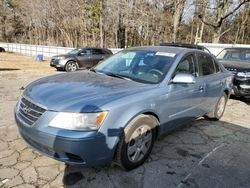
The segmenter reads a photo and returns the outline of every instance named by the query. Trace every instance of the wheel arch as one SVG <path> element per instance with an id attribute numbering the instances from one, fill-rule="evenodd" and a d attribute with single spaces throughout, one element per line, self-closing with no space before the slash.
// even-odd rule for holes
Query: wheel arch
<path id="1" fill-rule="evenodd" d="M 66 70 L 66 67 L 69 62 L 75 62 L 77 66 L 78 70 L 79 68 L 79 64 L 77 60 L 72 58 L 73 59 L 68 59 L 65 64 L 64 66 L 64 70 Z"/>
<path id="2" fill-rule="evenodd" d="M 153 112 L 145 112 L 141 114 L 146 115 L 148 115 L 153 117 L 156 118 L 157 122 L 154 123 L 157 123 L 156 128 L 155 126 L 156 134 L 156 138 L 158 138 L 159 132 L 160 120 L 157 114 Z"/>
<path id="3" fill-rule="evenodd" d="M 71 61 L 77 63 L 78 68 L 79 66 L 79 64 L 77 60 L 73 58 L 69 59 L 68 58 L 65 64 L 64 67 L 65 68 L 67 64 L 68 63 Z"/>
<path id="4" fill-rule="evenodd" d="M 160 121 L 159 117 L 155 112 L 146 110 L 147 111 L 140 112 L 136 114 L 132 117 L 127 122 L 123 128 L 122 134 L 118 137 L 120 138 L 115 145 L 113 152 L 113 154 L 112 158 L 114 163 L 117 164 L 117 159 L 118 161 L 117 154 L 117 150 L 121 149 L 120 148 L 119 146 L 121 141 L 123 140 L 121 140 L 124 136 L 124 131 L 129 124 L 138 117 L 142 115 L 146 116 L 150 116 L 153 117 L 153 121 L 155 122 L 155 139 L 157 139 L 159 132 Z M 120 166 L 119 163 L 118 165 Z"/>

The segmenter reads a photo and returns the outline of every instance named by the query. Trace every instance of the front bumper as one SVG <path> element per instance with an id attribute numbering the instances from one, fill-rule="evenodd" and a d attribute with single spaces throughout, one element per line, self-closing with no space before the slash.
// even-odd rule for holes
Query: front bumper
<path id="1" fill-rule="evenodd" d="M 106 136 L 102 134 L 95 131 L 77 132 L 52 128 L 51 128 L 46 125 L 38 125 L 44 121 L 39 119 L 38 122 L 31 127 L 24 125 L 22 121 L 21 122 L 15 112 L 15 118 L 20 134 L 27 143 L 35 149 L 40 152 L 48 156 L 57 160 L 62 161 L 66 163 L 71 165 L 75 165 L 96 166 L 103 165 L 112 161 L 113 155 L 112 149 L 109 149 L 106 143 Z M 39 130 L 39 126 L 46 130 L 47 126 L 47 132 Z"/>
<path id="2" fill-rule="evenodd" d="M 64 68 L 67 61 L 64 59 L 51 59 L 50 64 L 51 67 L 60 68 Z"/>
<path id="3" fill-rule="evenodd" d="M 234 93 L 236 96 L 240 96 L 249 98 L 250 96 L 250 78 L 243 78 L 235 77 L 233 84 L 233 89 Z"/>

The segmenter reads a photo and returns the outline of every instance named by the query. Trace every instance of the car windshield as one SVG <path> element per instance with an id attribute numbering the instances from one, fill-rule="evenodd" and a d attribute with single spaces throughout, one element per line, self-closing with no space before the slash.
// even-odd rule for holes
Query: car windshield
<path id="1" fill-rule="evenodd" d="M 75 49 L 67 53 L 67 54 L 71 55 L 75 55 L 79 53 L 81 50 L 82 49 L 77 49 L 79 48 Z"/>
<path id="2" fill-rule="evenodd" d="M 156 84 L 162 81 L 169 70 L 177 55 L 175 53 L 165 52 L 159 52 L 140 50 L 133 51 L 133 50 L 129 51 L 125 50 L 116 54 L 105 60 L 94 68 L 92 70 L 97 71 L 95 72 L 103 73 L 107 75 L 132 80 L 138 82 L 145 83 Z"/>
<path id="3" fill-rule="evenodd" d="M 217 55 L 217 59 L 232 60 L 230 61 L 234 60 L 250 62 L 250 50 L 237 50 L 229 49 L 225 49 L 223 50 Z"/>

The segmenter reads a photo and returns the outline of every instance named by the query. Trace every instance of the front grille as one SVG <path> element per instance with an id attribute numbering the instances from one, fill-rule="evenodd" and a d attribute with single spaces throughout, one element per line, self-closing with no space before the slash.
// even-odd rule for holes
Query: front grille
<path id="1" fill-rule="evenodd" d="M 22 97 L 20 101 L 19 102 L 18 110 L 17 114 L 21 120 L 25 123 L 30 126 L 32 126 L 46 110 L 43 108 L 35 104 L 23 97 Z"/>
<path id="2" fill-rule="evenodd" d="M 59 64 L 59 59 L 52 59 L 51 62 L 51 64 Z"/>

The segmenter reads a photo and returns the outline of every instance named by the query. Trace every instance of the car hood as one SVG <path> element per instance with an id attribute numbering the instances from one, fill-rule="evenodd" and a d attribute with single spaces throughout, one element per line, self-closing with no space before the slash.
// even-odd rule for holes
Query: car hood
<path id="1" fill-rule="evenodd" d="M 231 61 L 223 60 L 219 60 L 219 62 L 223 64 L 225 68 L 229 69 L 233 69 L 237 70 L 237 72 L 243 71 L 244 72 L 250 72 L 250 62 L 240 61 Z"/>
<path id="2" fill-rule="evenodd" d="M 106 104 L 118 99 L 144 91 L 158 86 L 156 85 L 148 84 L 144 84 L 128 80 L 125 80 L 118 78 L 111 77 L 103 74 L 96 73 L 89 71 L 78 71 L 73 73 L 63 73 L 43 78 L 36 81 L 27 86 L 25 90 L 23 95 L 34 102 L 41 105 L 46 107 L 49 110 L 57 111 L 74 112 L 87 112 L 102 111 L 101 107 Z"/>

